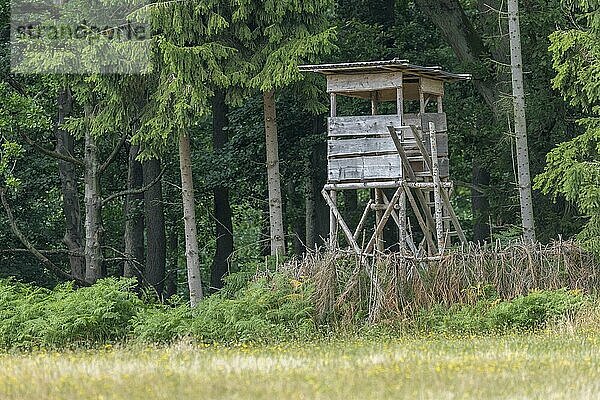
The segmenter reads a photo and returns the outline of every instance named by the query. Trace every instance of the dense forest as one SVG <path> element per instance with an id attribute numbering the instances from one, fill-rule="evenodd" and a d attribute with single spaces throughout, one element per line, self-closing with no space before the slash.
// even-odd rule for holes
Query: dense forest
<path id="1" fill-rule="evenodd" d="M 151 289 L 161 300 L 177 294 L 197 300 L 222 288 L 228 272 L 258 269 L 272 252 L 282 259 L 323 248 L 329 231 L 329 210 L 320 193 L 326 179 L 326 120 L 328 109 L 324 78 L 300 74 L 297 66 L 307 63 L 405 59 L 422 66 L 438 65 L 448 71 L 472 74 L 473 80 L 449 85 L 444 105 L 449 118 L 450 164 L 455 187 L 453 205 L 470 241 L 508 243 L 521 236 L 506 7 L 504 1 L 410 0 L 246 0 L 169 2 L 147 6 L 143 17 L 152 28 L 151 69 L 143 74 L 16 73 L 10 69 L 10 2 L 1 0 L 0 71 L 0 276 L 48 287 L 71 280 L 84 287 L 106 277 L 136 277 L 141 287 Z M 598 115 L 598 11 L 595 2 L 575 2 L 522 0 L 520 10 L 530 167 L 534 182 L 533 203 L 537 239 L 544 244 L 562 238 L 577 238 L 583 246 L 598 250 L 600 233 L 600 149 Z M 280 181 L 281 232 L 270 233 L 268 176 Z M 339 200 L 342 208 L 356 219 L 366 199 L 351 194 Z M 360 114 L 363 103 L 347 101 L 337 105 L 348 114 Z M 270 154 L 264 131 L 268 140 L 278 142 L 279 154 Z M 85 7 L 86 1 L 71 1 L 72 7 Z"/>

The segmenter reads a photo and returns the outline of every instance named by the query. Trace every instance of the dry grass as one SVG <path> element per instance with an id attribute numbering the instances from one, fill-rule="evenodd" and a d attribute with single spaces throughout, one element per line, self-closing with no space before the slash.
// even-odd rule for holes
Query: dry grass
<path id="1" fill-rule="evenodd" d="M 4 400 L 115 399 L 134 400 L 171 399 L 393 399 L 545 399 L 596 398 L 600 390 L 600 336 L 544 334 L 534 335 L 468 338 L 403 338 L 386 341 L 352 341 L 312 344 L 292 344 L 273 347 L 243 347 L 233 348 L 209 347 L 181 344 L 167 348 L 125 349 L 64 353 L 0 354 L 0 398 Z"/>
<path id="2" fill-rule="evenodd" d="M 470 245 L 452 249 L 440 260 L 426 261 L 404 258 L 396 254 L 384 254 L 374 259 L 366 259 L 344 252 L 311 253 L 303 259 L 290 262 L 284 267 L 293 274 L 310 278 L 316 285 L 316 308 L 321 318 L 333 318 L 343 321 L 357 320 L 362 315 L 368 315 L 372 321 L 388 318 L 404 317 L 424 308 L 437 304 L 474 303 L 488 286 L 494 288 L 501 298 L 510 299 L 525 294 L 534 289 L 579 289 L 586 293 L 592 293 L 600 284 L 600 266 L 594 256 L 572 242 L 559 241 L 546 245 L 538 244 L 534 246 L 517 243 L 506 245 Z"/>

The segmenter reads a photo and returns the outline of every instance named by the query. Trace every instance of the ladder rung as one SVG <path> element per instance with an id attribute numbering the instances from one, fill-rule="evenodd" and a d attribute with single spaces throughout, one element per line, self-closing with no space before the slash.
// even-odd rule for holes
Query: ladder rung
<path id="1" fill-rule="evenodd" d="M 419 149 L 417 147 L 409 146 L 403 146 L 404 149 L 406 154 L 413 153 L 417 153 L 418 151 L 419 155 L 421 153 Z"/>

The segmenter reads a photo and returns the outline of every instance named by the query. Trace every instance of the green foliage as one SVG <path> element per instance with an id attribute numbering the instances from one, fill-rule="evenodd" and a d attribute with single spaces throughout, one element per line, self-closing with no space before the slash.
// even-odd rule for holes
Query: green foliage
<path id="1" fill-rule="evenodd" d="M 481 299 L 472 305 L 454 305 L 448 308 L 440 305 L 428 310 L 422 310 L 418 315 L 415 322 L 417 327 L 421 330 L 454 334 L 467 334 L 500 333 L 513 330 L 526 331 L 540 329 L 553 320 L 570 315 L 579 309 L 583 304 L 583 295 L 579 292 L 562 289 L 551 291 L 534 291 L 526 295 L 507 301 L 496 300 L 493 293 L 486 293 L 487 297 Z"/>
<path id="2" fill-rule="evenodd" d="M 315 333 L 315 326 L 313 320 L 314 309 L 311 299 L 313 287 L 309 284 L 294 280 L 283 274 L 274 274 L 273 276 L 261 278 L 251 283 L 231 298 L 225 298 L 219 295 L 213 296 L 204 302 L 196 309 L 192 325 L 192 334 L 200 340 L 209 342 L 218 341 L 230 342 L 235 341 L 258 341 L 279 340 L 297 338 L 304 338 Z"/>
<path id="3" fill-rule="evenodd" d="M 596 252 L 600 252 L 600 44 L 600 29 L 596 2 L 583 1 L 565 2 L 579 24 L 571 29 L 558 31 L 552 34 L 550 50 L 553 56 L 553 66 L 557 73 L 553 81 L 554 87 L 560 90 L 566 100 L 574 106 L 580 107 L 589 116 L 578 121 L 586 132 L 559 145 L 547 155 L 547 165 L 544 172 L 536 178 L 536 188 L 555 197 L 559 195 L 576 204 L 580 211 L 589 218 L 587 223 L 579 237 L 583 243 Z"/>
<path id="4" fill-rule="evenodd" d="M 190 335 L 189 328 L 192 321 L 192 312 L 189 305 L 183 304 L 175 307 L 165 306 L 148 307 L 142 310 L 132 321 L 132 336 L 134 340 L 144 343 L 169 343 L 179 338 Z"/>
<path id="5" fill-rule="evenodd" d="M 309 284 L 294 280 L 283 274 L 274 274 L 251 282 L 241 289 L 233 293 L 229 290 L 209 297 L 192 310 L 186 305 L 170 308 L 166 307 L 147 309 L 136 317 L 133 324 L 133 337 L 143 342 L 169 342 L 184 336 L 192 337 L 203 342 L 268 342 L 312 337 L 316 332 L 312 299 L 313 287 Z"/>
<path id="6" fill-rule="evenodd" d="M 555 291 L 535 291 L 525 296 L 519 297 L 511 301 L 501 302 L 493 306 L 489 311 L 488 315 L 492 327 L 499 330 L 508 329 L 530 330 L 542 327 L 548 322 L 560 317 L 567 316 L 580 308 L 583 302 L 583 298 L 580 292 L 563 289 Z"/>
<path id="7" fill-rule="evenodd" d="M 71 284 L 60 285 L 53 290 L 42 289 L 5 280 L 0 281 L 0 346 L 6 348 L 63 347 L 73 345 L 91 345 L 124 339 L 129 331 L 132 318 L 142 309 L 142 303 L 132 291 L 135 284 L 133 280 L 105 279 L 90 287 L 74 290 Z"/>

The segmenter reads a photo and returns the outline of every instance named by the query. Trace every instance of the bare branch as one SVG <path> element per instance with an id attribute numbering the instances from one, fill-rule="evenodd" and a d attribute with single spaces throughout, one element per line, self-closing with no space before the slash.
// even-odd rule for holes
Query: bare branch
<path id="1" fill-rule="evenodd" d="M 23 132 L 19 131 L 20 136 L 30 145 L 35 149 L 40 152 L 53 158 L 72 163 L 79 166 L 84 167 L 84 162 L 80 160 L 70 156 L 62 154 L 52 150 L 47 149 L 36 143 Z"/>
<path id="2" fill-rule="evenodd" d="M 7 215 L 12 232 L 18 238 L 28 251 L 32 254 L 47 268 L 59 277 L 68 280 L 74 281 L 81 286 L 89 286 L 89 283 L 74 277 L 62 270 L 39 251 L 32 245 L 20 230 L 16 223 L 16 222 L 6 198 L 6 188 L 0 188 L 0 199 Z"/>
<path id="3" fill-rule="evenodd" d="M 6 74 L 5 79 L 6 82 L 17 92 L 22 96 L 26 96 L 26 93 L 23 87 L 20 82 L 19 82 L 10 74 Z"/>
<path id="4" fill-rule="evenodd" d="M 127 136 L 128 135 L 124 134 L 107 159 L 100 167 L 99 169 L 99 173 L 103 173 L 108 167 L 115 159 L 118 156 L 119 152 L 125 143 L 126 141 Z"/>
<path id="5" fill-rule="evenodd" d="M 53 249 L 51 250 L 38 250 L 40 254 L 54 255 L 59 254 L 63 254 L 75 257 L 84 257 L 84 253 L 73 251 L 66 249 Z M 0 254 L 9 254 L 28 253 L 31 251 L 27 249 L 0 249 Z"/>
<path id="6" fill-rule="evenodd" d="M 113 194 L 102 200 L 102 205 L 103 207 L 109 202 L 117 198 L 132 195 L 141 194 L 145 192 L 161 181 L 163 175 L 166 169 L 164 166 L 159 175 L 151 182 L 149 184 L 137 189 L 126 190 L 119 192 Z"/>

